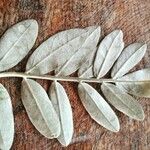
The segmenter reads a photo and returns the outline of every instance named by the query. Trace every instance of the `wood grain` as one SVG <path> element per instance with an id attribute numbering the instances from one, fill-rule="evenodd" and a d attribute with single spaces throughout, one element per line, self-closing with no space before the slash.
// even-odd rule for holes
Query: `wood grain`
<path id="1" fill-rule="evenodd" d="M 136 70 L 141 68 L 150 67 L 150 0 L 82 0 L 10 0 L 0 0 L 0 35 L 2 35 L 7 28 L 19 21 L 29 18 L 33 18 L 37 20 L 40 26 L 39 36 L 34 47 L 28 56 L 24 60 L 10 71 L 24 71 L 28 57 L 35 49 L 39 44 L 50 36 L 60 31 L 76 27 L 85 27 L 91 25 L 102 25 L 103 36 L 115 29 L 122 29 L 124 33 L 124 38 L 126 45 L 136 41 L 139 42 L 146 42 L 148 45 L 148 50 L 143 60 L 132 70 Z M 1 79 L 0 81 L 8 90 L 11 96 L 13 104 L 15 119 L 15 137 L 12 150 L 93 150 L 150 150 L 150 99 L 139 99 L 144 109 L 145 115 L 145 119 L 143 122 L 133 121 L 116 110 L 116 112 L 119 117 L 121 128 L 120 133 L 111 133 L 100 126 L 91 119 L 83 107 L 79 99 L 77 91 L 77 84 L 71 83 L 62 83 L 66 89 L 71 101 L 73 111 L 75 131 L 71 145 L 64 149 L 56 140 L 49 140 L 40 135 L 30 122 L 21 101 L 20 92 L 21 79 L 15 78 L 8 79 Z M 50 82 L 45 81 L 39 81 L 46 89 L 50 86 Z M 98 85 L 94 85 L 98 90 L 100 86 Z"/>

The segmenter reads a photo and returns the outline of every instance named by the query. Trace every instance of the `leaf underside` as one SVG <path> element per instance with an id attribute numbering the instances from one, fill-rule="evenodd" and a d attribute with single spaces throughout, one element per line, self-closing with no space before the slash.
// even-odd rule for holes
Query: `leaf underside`
<path id="1" fill-rule="evenodd" d="M 105 83 L 103 84 L 102 84 L 101 88 L 104 94 L 107 99 L 115 108 L 132 118 L 138 120 L 143 120 L 144 118 L 144 113 L 142 109 L 142 106 L 131 96 L 121 90 L 114 85 L 109 83 Z"/>
<path id="2" fill-rule="evenodd" d="M 120 55 L 111 72 L 111 77 L 115 79 L 123 76 L 124 75 L 138 63 L 143 57 L 146 51 L 147 47 L 147 45 L 146 44 L 138 43 L 133 43 L 123 50 L 122 54 Z"/>
<path id="3" fill-rule="evenodd" d="M 30 79 L 26 79 L 22 81 L 22 85 L 21 94 L 23 104 L 26 110 L 30 120 L 37 130 L 43 135 L 48 138 L 57 138 L 60 134 L 60 124 L 59 119 L 49 98 L 47 94 L 40 84 L 39 84 L 35 81 Z"/>
<path id="4" fill-rule="evenodd" d="M 73 119 L 71 106 L 67 95 L 63 87 L 60 83 L 54 81 L 51 86 L 49 92 L 49 96 L 50 94 L 51 101 L 59 117 L 61 128 L 61 132 L 58 138 L 57 138 L 60 143 L 65 146 L 69 145 L 69 144 L 71 141 L 73 133 Z"/>
<path id="5" fill-rule="evenodd" d="M 31 56 L 28 61 L 27 64 L 26 68 L 26 72 L 31 74 L 45 74 L 51 71 L 56 70 L 57 75 L 68 75 L 74 72 L 78 69 L 81 62 L 86 61 L 86 57 L 85 56 L 91 52 L 94 48 L 98 41 L 100 34 L 100 27 L 93 26 L 82 29 L 72 29 L 64 31 L 61 32 L 51 37 L 40 45 Z M 69 66 L 70 64 L 74 66 L 70 67 Z M 91 42 L 95 42 L 92 45 Z M 68 70 L 63 70 L 66 69 Z"/>
<path id="6" fill-rule="evenodd" d="M 95 47 L 95 49 L 91 52 L 87 58 L 86 62 L 81 65 L 78 71 L 78 74 L 79 78 L 90 78 L 94 77 L 93 68 L 93 64 L 97 49 L 97 47 Z"/>
<path id="7" fill-rule="evenodd" d="M 94 63 L 94 73 L 97 78 L 100 78 L 104 76 L 110 69 L 113 65 L 115 61 L 116 61 L 123 49 L 124 45 L 123 38 L 123 34 L 121 30 L 115 30 L 109 34 L 103 39 L 98 48 Z"/>
<path id="8" fill-rule="evenodd" d="M 80 98 L 85 108 L 92 118 L 98 123 L 109 130 L 114 132 L 118 132 L 120 128 L 119 122 L 117 117 L 115 113 L 111 108 L 109 105 L 101 96 L 94 88 L 89 85 L 85 83 L 80 83 L 78 87 L 78 90 Z"/>
<path id="9" fill-rule="evenodd" d="M 150 68 L 145 68 L 147 69 L 144 69 L 137 71 L 134 72 L 126 75 L 120 78 L 118 78 L 118 80 L 122 80 L 137 81 L 141 81 L 137 83 L 138 82 L 133 82 L 129 83 L 125 82 L 119 82 L 117 83 L 117 87 L 125 91 L 126 92 L 136 96 L 150 98 L 150 81 L 149 83 L 150 79 Z M 141 82 L 142 81 L 144 82 Z"/>
<path id="10" fill-rule="evenodd" d="M 38 31 L 38 25 L 36 21 L 32 19 L 30 19 L 18 23 L 13 26 L 7 30 L 1 38 L 0 41 L 0 71 L 4 71 L 13 67 L 21 61 L 27 54 L 30 51 L 34 44 L 37 37 Z"/>
<path id="11" fill-rule="evenodd" d="M 71 74 L 76 71 L 76 70 L 80 68 L 81 64 L 84 64 L 88 59 L 88 57 L 86 57 L 94 51 L 95 53 L 95 47 L 97 44 L 99 40 L 100 36 L 100 27 L 98 27 L 92 32 L 91 32 L 85 40 L 84 42 L 78 50 L 79 51 L 77 51 L 62 65 L 55 70 L 56 75 L 59 76 L 66 76 Z"/>
<path id="12" fill-rule="evenodd" d="M 11 100 L 9 95 L 7 91 L 3 86 L 4 85 L 0 84 L 0 149 L 9 150 L 11 147 L 13 142 L 14 136 L 14 120 L 12 108 Z"/>

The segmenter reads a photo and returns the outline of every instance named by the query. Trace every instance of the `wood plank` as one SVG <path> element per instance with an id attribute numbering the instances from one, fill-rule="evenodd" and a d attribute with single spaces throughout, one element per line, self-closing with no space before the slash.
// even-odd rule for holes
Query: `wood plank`
<path id="1" fill-rule="evenodd" d="M 67 29 L 78 27 L 84 27 L 92 25 L 102 25 L 103 36 L 115 29 L 122 29 L 124 33 L 124 38 L 126 45 L 136 41 L 137 42 L 146 42 L 148 45 L 148 50 L 143 60 L 132 70 L 136 70 L 141 68 L 150 67 L 150 1 L 148 0 L 96 0 L 84 0 L 80 1 L 76 0 L 13 0 L 0 0 L 0 35 L 2 35 L 7 28 L 19 21 L 29 18 L 33 18 L 37 20 L 40 26 L 40 29 L 38 39 L 32 51 L 32 53 L 39 44 L 50 36 L 60 31 Z M 150 149 L 150 99 L 139 99 L 139 100 L 143 107 L 146 115 L 145 120 L 141 122 L 131 120 L 127 117 L 117 111 L 121 125 L 121 129 L 119 133 L 111 133 L 100 126 L 91 119 L 83 107 L 79 99 L 77 91 L 77 84 L 71 83 L 63 83 L 64 87 L 65 87 L 70 98 L 73 110 L 75 132 L 73 138 L 72 144 L 66 148 L 64 148 L 55 140 L 49 140 L 43 137 L 33 126 L 30 122 L 21 101 L 20 92 L 21 79 L 13 78 L 9 79 L 0 79 L 0 81 L 8 90 L 11 96 L 13 104 L 15 119 L 15 137 L 12 149 L 15 150 L 65 150 L 100 150 L 98 149 L 107 150 L 118 150 L 122 149 L 131 150 L 146 150 Z M 24 60 L 10 71 L 24 71 L 27 60 L 30 53 Z M 50 82 L 44 81 L 39 81 L 45 88 L 49 88 Z M 99 90 L 99 84 L 94 86 Z"/>

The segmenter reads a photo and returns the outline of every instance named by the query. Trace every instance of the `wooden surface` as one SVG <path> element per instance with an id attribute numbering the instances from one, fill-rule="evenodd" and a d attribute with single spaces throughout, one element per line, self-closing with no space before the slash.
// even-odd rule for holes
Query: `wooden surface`
<path id="1" fill-rule="evenodd" d="M 0 35 L 2 35 L 7 28 L 19 21 L 29 18 L 33 18 L 37 20 L 40 26 L 39 36 L 34 47 L 28 56 L 24 60 L 11 70 L 15 71 L 24 71 L 28 57 L 35 49 L 39 44 L 50 36 L 60 31 L 76 27 L 85 27 L 91 25 L 101 25 L 103 35 L 105 35 L 114 29 L 122 29 L 124 33 L 124 38 L 126 45 L 133 42 L 146 42 L 148 45 L 148 50 L 143 60 L 133 69 L 138 69 L 148 67 L 150 67 L 150 0 L 0 0 Z M 49 140 L 40 135 L 30 122 L 21 101 L 20 92 L 20 87 L 21 79 L 15 78 L 9 79 L 1 79 L 0 81 L 8 90 L 11 96 L 13 105 L 15 120 L 15 136 L 12 149 L 15 150 L 93 150 L 150 150 L 150 99 L 138 99 L 144 108 L 145 116 L 145 120 L 142 122 L 135 121 L 130 119 L 126 116 L 117 111 L 116 112 L 119 117 L 121 128 L 120 133 L 113 133 L 106 130 L 91 119 L 83 107 L 79 99 L 77 91 L 77 84 L 71 83 L 62 83 L 66 89 L 71 101 L 73 111 L 75 131 L 71 145 L 66 148 L 61 147 L 57 140 Z M 47 89 L 51 82 L 43 81 L 38 81 Z M 100 85 L 95 85 L 98 91 Z"/>

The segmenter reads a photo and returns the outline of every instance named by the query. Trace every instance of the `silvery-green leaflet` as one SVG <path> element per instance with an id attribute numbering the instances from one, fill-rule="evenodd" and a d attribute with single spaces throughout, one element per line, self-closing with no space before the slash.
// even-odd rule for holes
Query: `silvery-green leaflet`
<path id="1" fill-rule="evenodd" d="M 27 63 L 25 73 L 15 72 L 6 72 L 0 73 L 0 77 L 23 77 L 21 93 L 23 104 L 27 112 L 29 118 L 35 127 L 41 134 L 50 139 L 57 138 L 60 143 L 64 146 L 70 145 L 73 135 L 74 127 L 71 105 L 68 97 L 63 86 L 58 81 L 78 82 L 78 93 L 85 108 L 91 117 L 94 120 L 105 128 L 114 132 L 118 132 L 120 128 L 119 119 L 109 104 L 111 104 L 121 112 L 134 119 L 139 120 L 144 120 L 144 112 L 138 101 L 129 94 L 145 97 L 150 97 L 150 92 L 148 87 L 150 87 L 150 68 L 143 69 L 129 74 L 126 73 L 139 62 L 140 62 L 146 52 L 147 46 L 146 44 L 138 43 L 134 43 L 124 48 L 123 35 L 122 30 L 114 30 L 100 41 L 101 29 L 99 26 L 91 26 L 83 29 L 79 28 L 71 29 L 57 33 L 49 38 L 36 49 L 30 57 Z M 31 19 L 20 22 L 9 28 L 0 39 L 0 72 L 5 71 L 15 66 L 24 58 L 35 43 L 38 33 L 38 24 L 35 20 Z M 0 87 L 0 149 L 5 150 L 10 149 L 13 142 L 14 132 L 14 123 L 13 114 L 10 97 L 6 89 L 1 84 Z M 32 79 L 52 80 L 53 82 L 47 94 L 45 90 L 38 82 Z M 101 89 L 105 97 L 101 96 L 88 82 L 98 83 L 102 83 Z M 69 77 L 69 75 L 77 71 L 78 71 L 78 77 Z M 101 78 L 107 74 L 111 70 L 111 78 Z M 44 75 L 52 71 L 56 71 L 54 76 Z M 7 117 L 6 121 L 2 120 Z"/>

